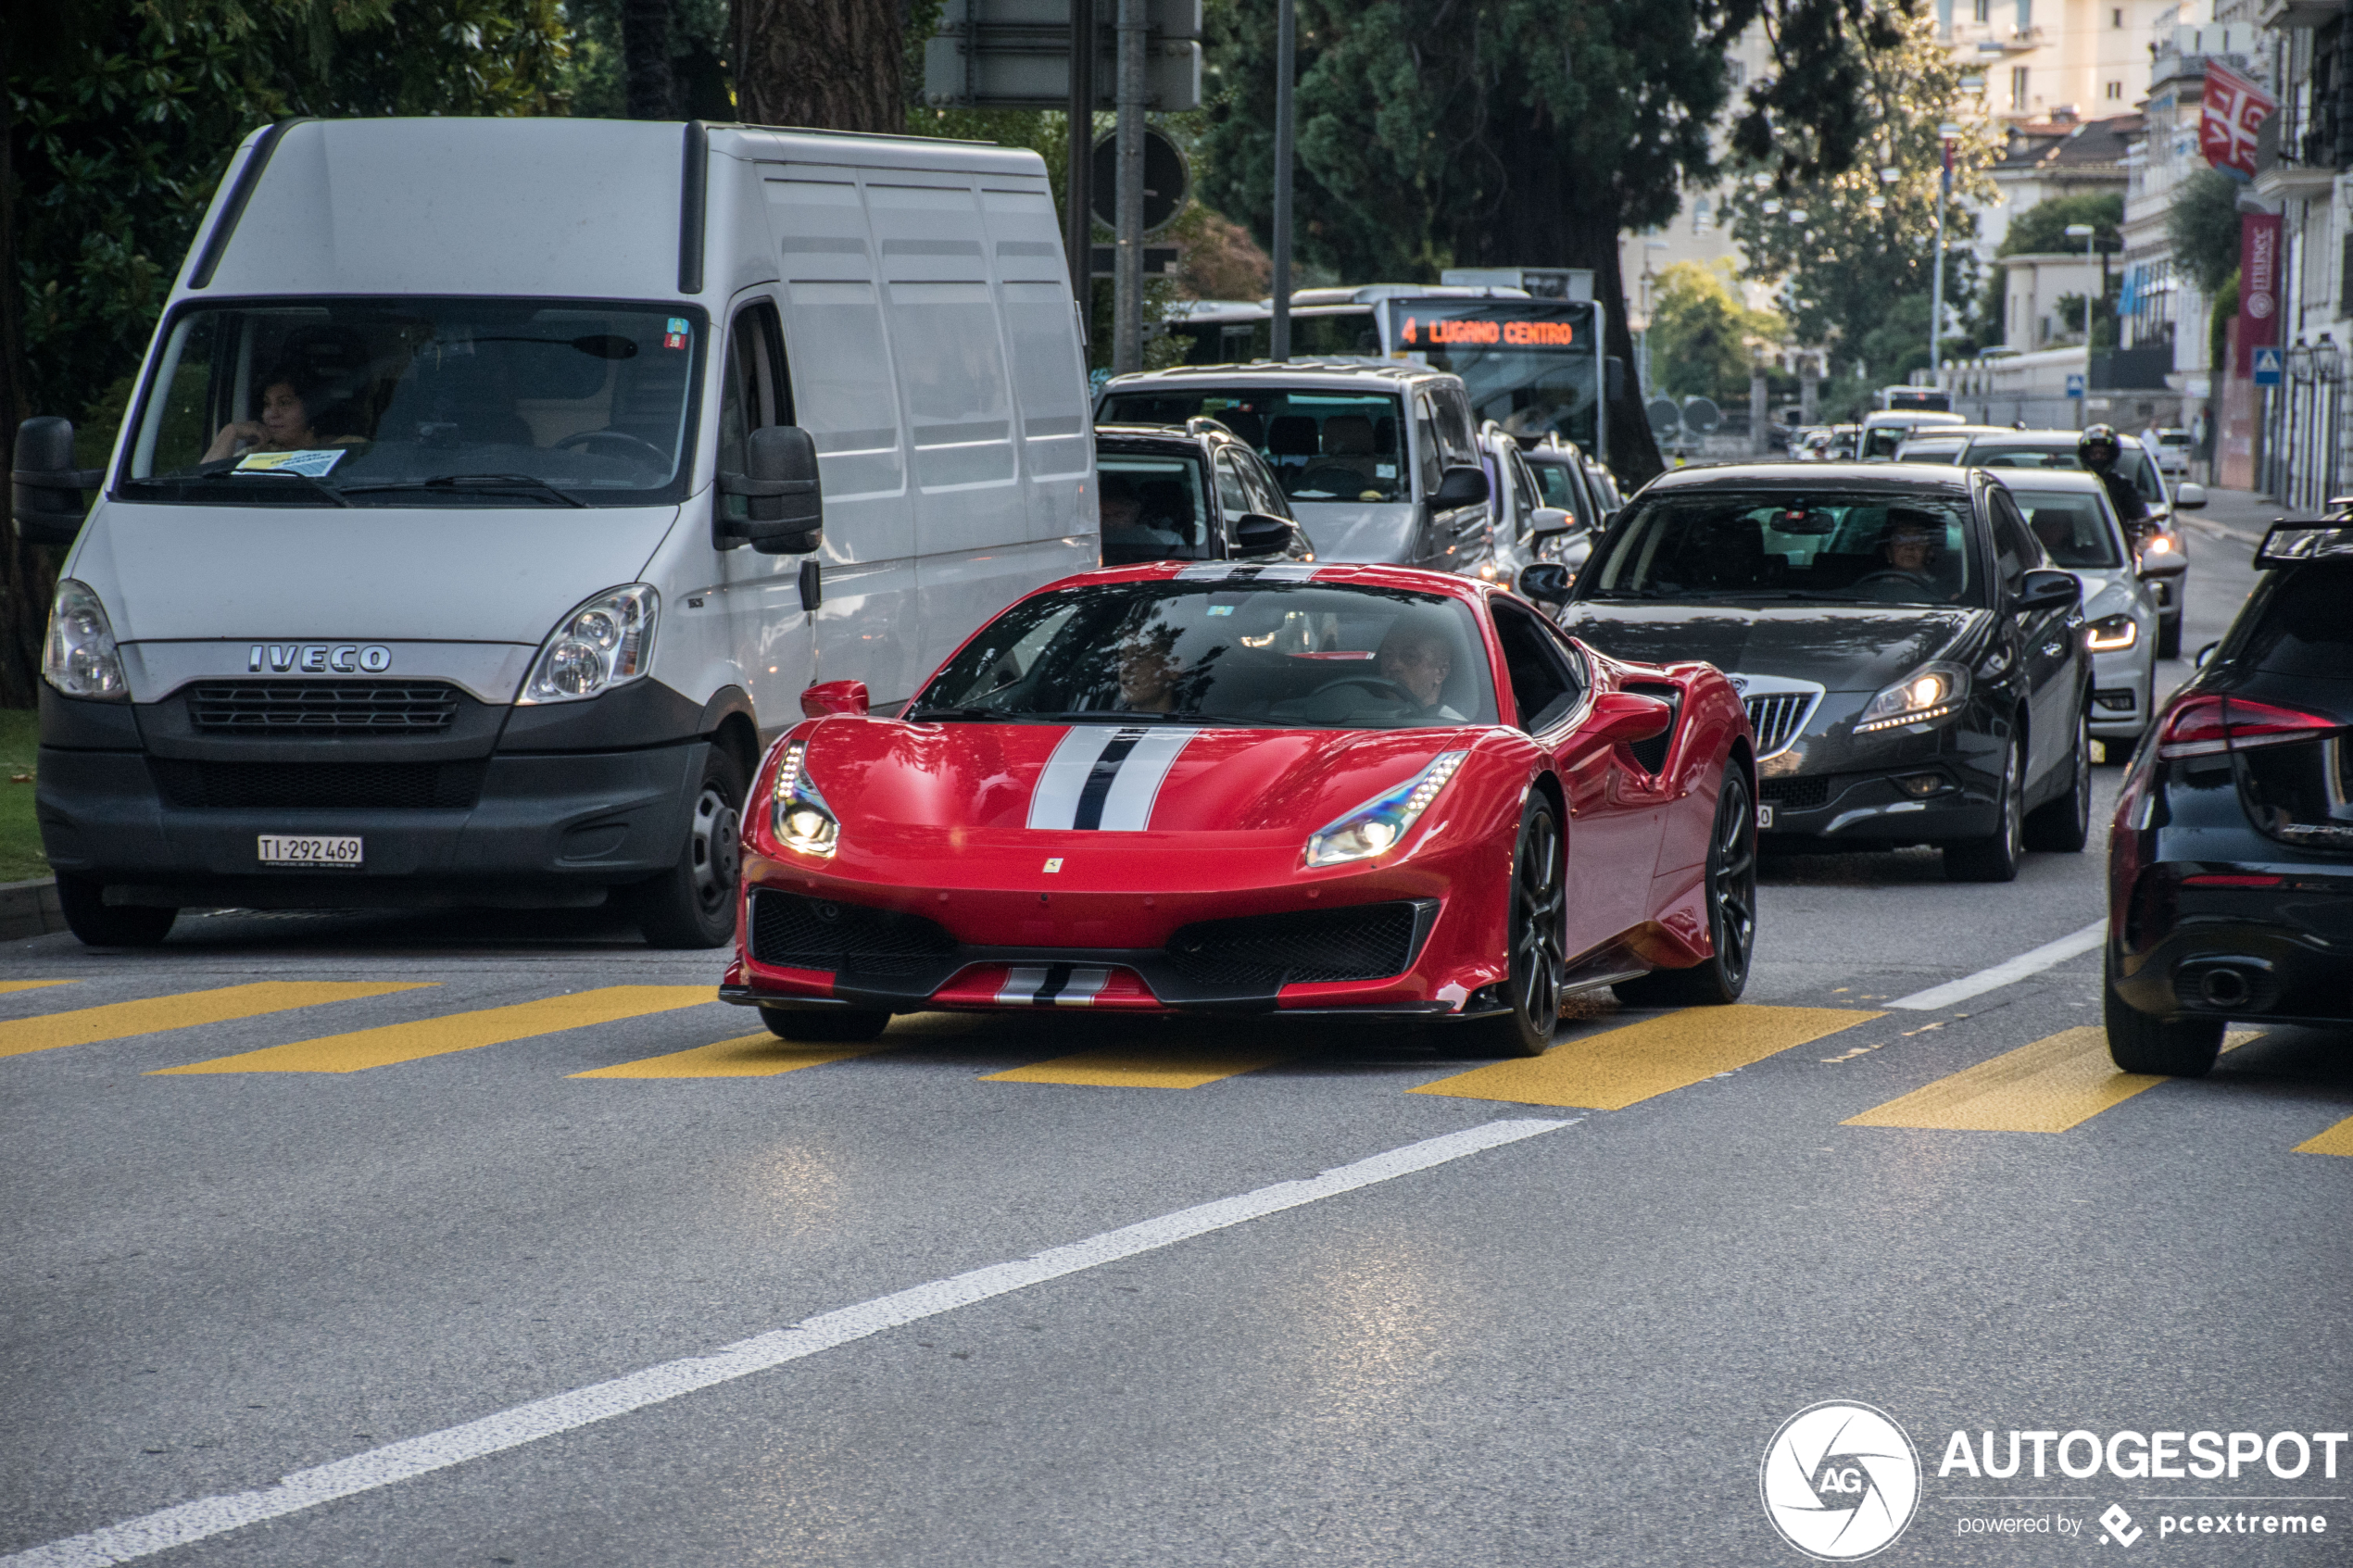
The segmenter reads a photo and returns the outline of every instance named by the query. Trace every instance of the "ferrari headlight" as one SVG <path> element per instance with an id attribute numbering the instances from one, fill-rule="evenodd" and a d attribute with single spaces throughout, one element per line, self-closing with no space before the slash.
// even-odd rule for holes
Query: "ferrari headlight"
<path id="1" fill-rule="evenodd" d="M 659 606 L 659 593 L 649 584 L 637 583 L 608 590 L 573 608 L 546 639 L 517 701 L 521 706 L 585 699 L 644 675 L 648 668 Z"/>
<path id="2" fill-rule="evenodd" d="M 1373 798 L 1317 831 L 1307 841 L 1304 862 L 1311 867 L 1329 866 L 1378 856 L 1400 843 L 1469 754 L 1466 749 L 1441 754 L 1415 777 Z"/>
<path id="3" fill-rule="evenodd" d="M 2095 620 L 2086 627 L 2087 646 L 2095 652 L 2114 652 L 2132 648 L 2138 640 L 2138 625 L 2129 614 L 2119 613 Z"/>
<path id="4" fill-rule="evenodd" d="M 1965 668 L 1952 663 L 1933 662 L 1921 667 L 1875 696 L 1860 715 L 1853 732 L 1861 734 L 1943 719 L 1958 710 L 1969 692 L 1969 674 Z"/>
<path id="5" fill-rule="evenodd" d="M 70 579 L 58 583 L 44 646 L 41 672 L 52 686 L 67 696 L 107 701 L 128 701 L 128 684 L 107 615 L 97 595 L 83 583 Z"/>
<path id="6" fill-rule="evenodd" d="M 772 827 L 774 836 L 788 849 L 826 859 L 836 854 L 839 834 L 838 822 L 805 770 L 806 742 L 795 741 L 786 745 L 779 762 L 773 793 Z"/>

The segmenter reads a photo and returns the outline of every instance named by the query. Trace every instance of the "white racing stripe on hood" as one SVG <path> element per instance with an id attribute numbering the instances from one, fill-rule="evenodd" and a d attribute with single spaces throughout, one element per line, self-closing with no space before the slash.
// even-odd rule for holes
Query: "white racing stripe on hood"
<path id="1" fill-rule="evenodd" d="M 1186 566 L 1176 574 L 1176 580 L 1189 581 L 1234 579 L 1243 581 L 1300 582 L 1312 579 L 1320 568 L 1312 564 L 1264 565 L 1237 561 L 1215 561 Z"/>
<path id="2" fill-rule="evenodd" d="M 1171 726 L 1084 726 L 1069 730 L 1050 758 L 1034 793 L 1026 824 L 1030 829 L 1134 832 L 1147 828 L 1160 789 L 1176 759 L 1201 730 Z"/>

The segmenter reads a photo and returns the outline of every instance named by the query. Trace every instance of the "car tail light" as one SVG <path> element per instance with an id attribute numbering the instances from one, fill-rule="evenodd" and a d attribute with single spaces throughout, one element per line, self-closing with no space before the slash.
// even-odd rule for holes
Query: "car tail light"
<path id="1" fill-rule="evenodd" d="M 2174 759 L 2236 751 L 2315 738 L 2344 727 L 2337 720 L 2238 696 L 2200 695 L 2180 704 L 2167 716 L 2158 737 L 2158 757 Z"/>

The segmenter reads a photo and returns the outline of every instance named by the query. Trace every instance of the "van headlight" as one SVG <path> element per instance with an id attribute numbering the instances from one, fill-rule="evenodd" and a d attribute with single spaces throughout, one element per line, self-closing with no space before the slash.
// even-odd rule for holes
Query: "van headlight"
<path id="1" fill-rule="evenodd" d="M 64 580 L 57 584 L 44 646 L 42 673 L 51 685 L 65 696 L 82 699 L 120 702 L 129 700 L 128 684 L 108 620 L 96 593 L 76 580 Z"/>
<path id="2" fill-rule="evenodd" d="M 2094 652 L 2114 652 L 2129 649 L 2137 643 L 2138 632 L 2137 622 L 2128 614 L 2120 613 L 2101 618 L 2091 622 L 2086 628 L 2087 646 Z"/>
<path id="3" fill-rule="evenodd" d="M 660 596 L 650 584 L 637 583 L 604 591 L 574 608 L 560 621 L 543 644 L 517 701 L 520 706 L 586 699 L 643 676 L 649 666 Z"/>
<path id="4" fill-rule="evenodd" d="M 1374 797 L 1317 831 L 1306 841 L 1305 864 L 1315 868 L 1377 857 L 1400 843 L 1469 754 L 1465 749 L 1441 754 L 1415 777 Z"/>
<path id="5" fill-rule="evenodd" d="M 1853 732 L 1861 734 L 1943 719 L 1958 710 L 1969 692 L 1969 675 L 1965 667 L 1944 662 L 1933 662 L 1924 665 L 1876 695 L 1859 716 Z"/>
<path id="6" fill-rule="evenodd" d="M 778 763 L 773 793 L 772 831 L 778 841 L 787 848 L 820 858 L 831 858 L 837 848 L 839 831 L 837 820 L 805 770 L 806 741 L 793 741 L 786 744 Z"/>

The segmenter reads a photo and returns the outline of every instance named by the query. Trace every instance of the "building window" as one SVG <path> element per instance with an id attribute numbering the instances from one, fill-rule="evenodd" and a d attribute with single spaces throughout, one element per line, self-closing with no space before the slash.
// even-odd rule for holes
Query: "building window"
<path id="1" fill-rule="evenodd" d="M 2123 11 L 2120 7 L 2113 7 L 2111 11 L 2111 24 L 2113 29 L 2120 30 L 2124 27 Z"/>
<path id="2" fill-rule="evenodd" d="M 1979 24 L 1987 24 L 1990 20 L 1991 0 L 1973 0 L 1972 19 Z"/>
<path id="3" fill-rule="evenodd" d="M 2012 68 L 2010 74 L 2010 108 L 2014 111 L 2024 111 L 2029 106 L 2029 91 L 2030 67 Z"/>
<path id="4" fill-rule="evenodd" d="M 2170 257 L 2128 267 L 2121 281 L 2118 309 L 2124 321 L 2125 347 L 2156 347 L 2171 345 L 2174 336 L 2176 281 Z"/>
<path id="5" fill-rule="evenodd" d="M 2106 83 L 2105 94 L 2106 98 L 2109 100 L 2120 100 L 2122 95 L 2122 83 L 2118 81 L 2111 81 Z"/>

